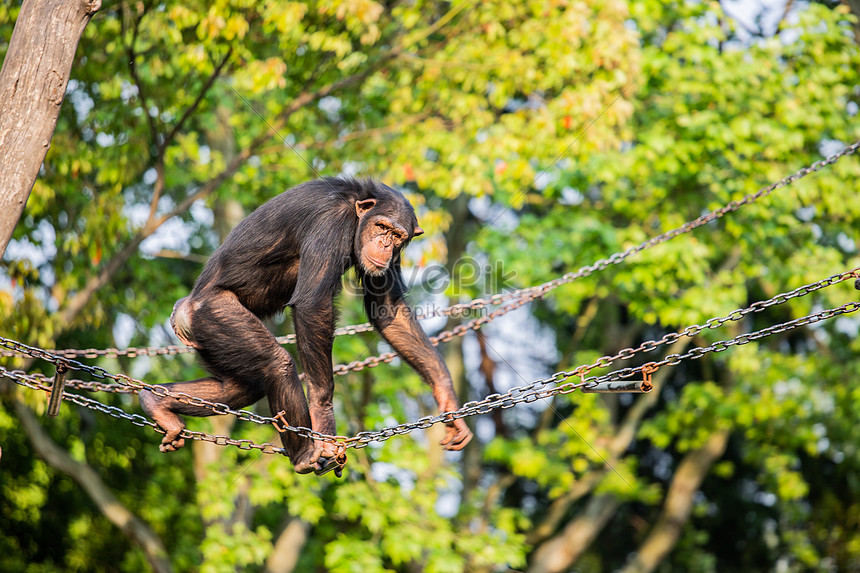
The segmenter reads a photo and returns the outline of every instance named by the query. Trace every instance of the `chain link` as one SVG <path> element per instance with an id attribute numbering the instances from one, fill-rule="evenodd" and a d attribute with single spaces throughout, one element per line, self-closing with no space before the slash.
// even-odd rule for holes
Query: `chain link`
<path id="1" fill-rule="evenodd" d="M 491 320 L 538 298 L 559 287 L 621 262 L 633 255 L 702 226 L 793 183 L 802 178 L 857 152 L 860 147 L 860 140 L 841 150 L 751 194 L 727 204 L 679 227 L 656 236 L 640 244 L 567 274 L 543 284 L 516 290 L 505 294 L 495 294 L 487 298 L 477 298 L 469 302 L 456 304 L 440 309 L 436 309 L 421 314 L 422 318 L 458 315 L 492 306 L 497 306 L 514 299 L 524 299 L 521 304 L 509 305 L 504 313 L 495 312 L 488 315 L 493 317 L 468 328 L 476 330 Z M 96 358 L 101 356 L 112 357 L 128 357 L 170 355 L 197 352 L 192 347 L 170 345 L 163 347 L 134 347 L 120 350 L 115 348 L 99 349 L 77 349 L 55 350 L 51 353 L 64 358 Z M 350 335 L 374 330 L 372 324 L 368 322 L 341 327 L 335 330 L 335 336 Z M 296 340 L 295 334 L 277 337 L 279 344 L 294 344 Z M 371 360 L 373 366 L 383 362 L 390 362 L 394 357 L 386 354 Z M 21 356 L 20 352 L 12 348 L 0 352 L 0 357 Z"/>
<path id="2" fill-rule="evenodd" d="M 424 429 L 436 424 L 474 415 L 487 413 L 498 408 L 510 408 L 520 403 L 529 403 L 559 394 L 567 394 L 586 387 L 591 388 L 601 384 L 618 381 L 637 375 L 648 375 L 663 366 L 674 366 L 687 359 L 698 359 L 712 352 L 721 352 L 733 346 L 746 344 L 759 339 L 831 318 L 860 310 L 860 302 L 851 302 L 836 308 L 826 310 L 750 333 L 745 333 L 728 340 L 718 341 L 706 347 L 696 347 L 683 354 L 672 354 L 659 361 L 647 363 L 641 366 L 623 368 L 604 375 L 586 378 L 584 374 L 592 369 L 603 366 L 599 361 L 568 371 L 560 371 L 547 378 L 537 380 L 525 386 L 515 387 L 503 394 L 493 394 L 480 401 L 468 402 L 457 410 L 374 431 L 361 432 L 350 438 L 327 436 L 320 438 L 346 448 L 362 448 L 374 441 L 384 442 L 394 436 L 407 434 L 417 429 Z M 580 380 L 561 383 L 572 377 Z"/>
<path id="3" fill-rule="evenodd" d="M 63 399 L 80 406 L 86 407 L 118 419 L 126 420 L 139 427 L 149 427 L 161 435 L 166 432 L 143 416 L 136 414 L 129 414 L 119 408 L 112 406 L 75 394 L 64 392 Z M 214 435 L 186 429 L 180 433 L 180 437 L 214 443 L 221 446 L 231 445 L 244 450 L 258 449 L 264 453 L 287 455 L 285 450 L 271 443 L 258 444 L 251 440 L 245 439 L 234 439 L 224 435 Z M 51 391 L 50 379 L 40 374 L 30 374 L 20 371 L 12 371 L 0 366 L 0 378 L 4 377 L 12 380 L 20 385 L 33 389 L 47 392 Z"/>
<path id="4" fill-rule="evenodd" d="M 605 356 L 600 359 L 599 367 L 604 367 L 618 359 L 627 359 L 639 352 L 651 350 L 662 344 L 673 342 L 682 336 L 693 336 L 704 330 L 717 328 L 730 321 L 738 321 L 751 312 L 759 312 L 770 307 L 852 278 L 860 278 L 860 267 L 853 269 L 801 287 L 789 292 L 780 294 L 770 299 L 753 303 L 750 307 L 736 310 L 726 316 L 708 319 L 705 324 L 688 326 L 683 332 L 666 334 L 660 341 L 646 341 L 637 349 L 626 348 L 613 356 Z M 443 342 L 448 342 L 455 337 L 463 336 L 469 332 L 478 330 L 483 325 L 498 317 L 524 305 L 542 295 L 538 294 L 533 297 L 526 297 L 480 318 L 476 319 L 430 338 L 431 343 L 435 346 Z M 333 372 L 338 375 L 344 375 L 350 372 L 356 372 L 390 362 L 398 356 L 393 351 L 382 354 L 335 367 Z"/>
<path id="5" fill-rule="evenodd" d="M 231 414 L 242 420 L 254 422 L 260 424 L 270 424 L 274 418 L 261 416 L 247 410 L 234 410 L 222 403 L 212 402 L 181 392 L 172 391 L 164 386 L 150 384 L 123 374 L 114 374 L 99 366 L 87 365 L 73 359 L 54 354 L 45 350 L 28 346 L 20 342 L 0 337 L 0 345 L 17 353 L 23 353 L 35 358 L 44 360 L 55 365 L 63 364 L 70 370 L 85 372 L 98 380 L 111 379 L 118 383 L 132 388 L 136 391 L 147 390 L 160 397 L 169 397 L 183 403 L 195 406 L 208 408 L 219 414 Z"/>
<path id="6" fill-rule="evenodd" d="M 670 354 L 659 361 L 647 363 L 641 366 L 622 368 L 601 376 L 584 377 L 590 370 L 605 366 L 618 358 L 626 358 L 674 340 L 681 336 L 692 336 L 707 328 L 715 328 L 730 320 L 740 320 L 746 313 L 759 311 L 813 291 L 857 276 L 859 270 L 855 269 L 777 296 L 731 313 L 725 317 L 710 319 L 702 325 L 695 325 L 651 343 L 644 343 L 637 348 L 621 352 L 614 357 L 603 357 L 591 364 L 580 366 L 573 370 L 557 372 L 549 377 L 537 380 L 525 386 L 515 387 L 504 394 L 492 394 L 479 401 L 468 402 L 457 410 L 374 431 L 361 432 L 352 437 L 326 435 L 308 428 L 283 425 L 283 418 L 267 418 L 242 410 L 254 417 L 245 419 L 273 424 L 280 432 L 292 431 L 303 437 L 333 443 L 342 448 L 364 448 L 372 441 L 384 442 L 392 437 L 470 416 L 488 413 L 495 409 L 508 409 L 520 403 L 530 403 L 559 394 L 567 394 L 579 389 L 622 380 L 639 374 L 644 376 L 663 366 L 674 366 L 687 359 L 698 359 L 712 352 L 719 352 L 782 332 L 860 310 L 860 303 L 852 302 L 753 332 L 741 334 L 731 339 L 718 341 L 706 347 L 696 347 L 683 354 Z M 139 426 L 150 426 L 163 433 L 156 425 L 140 415 L 126 413 L 120 409 L 77 395 L 64 393 L 63 398 L 74 403 L 106 413 L 114 417 L 127 420 Z M 267 453 L 284 453 L 283 449 L 269 443 L 258 445 L 249 440 L 235 440 L 225 436 L 216 436 L 185 430 L 181 436 L 225 445 L 234 445 L 242 449 L 259 449 Z M 0 365 L 0 374 L 30 388 L 49 391 L 52 386 L 45 375 L 31 375 L 18 371 L 10 371 Z M 61 360 L 71 369 L 80 370 L 73 361 L 0 337 L 0 344 L 22 350 L 56 364 Z M 224 405 L 216 405 L 218 413 L 234 413 Z M 106 373 L 106 377 L 118 380 L 134 379 L 123 376 Z M 191 398 L 198 404 L 209 404 L 204 400 Z M 579 381 L 561 383 L 576 376 Z M 148 389 L 154 386 L 136 381 Z M 80 381 L 68 381 L 68 386 Z"/>

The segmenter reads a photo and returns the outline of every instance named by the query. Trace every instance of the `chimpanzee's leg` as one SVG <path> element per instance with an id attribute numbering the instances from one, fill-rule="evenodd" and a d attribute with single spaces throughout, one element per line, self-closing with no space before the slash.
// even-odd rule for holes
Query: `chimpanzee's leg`
<path id="1" fill-rule="evenodd" d="M 233 293 L 218 289 L 208 289 L 177 302 L 172 317 L 173 327 L 185 342 L 191 341 L 198 350 L 204 366 L 213 376 L 209 378 L 163 385 L 171 390 L 181 392 L 213 402 L 223 403 L 234 409 L 248 406 L 267 394 L 272 412 L 285 411 L 287 420 L 294 426 L 311 426 L 307 403 L 291 358 L 257 317 L 242 305 Z M 205 416 L 214 414 L 209 408 L 186 404 L 174 398 L 160 398 L 144 390 L 140 395 L 141 405 L 154 421 L 167 432 L 160 447 L 162 451 L 173 451 L 185 443 L 178 435 L 185 426 L 178 414 Z M 313 439 L 301 438 L 291 432 L 281 433 L 282 442 L 297 471 L 304 473 L 316 470 Z"/>
<path id="2" fill-rule="evenodd" d="M 184 439 L 179 436 L 186 426 L 178 414 L 200 417 L 212 416 L 216 413 L 206 407 L 187 404 L 172 397 L 159 397 L 147 390 L 141 390 L 139 397 L 141 406 L 145 413 L 157 423 L 166 433 L 159 448 L 163 452 L 175 451 L 184 446 Z M 225 404 L 233 409 L 240 408 L 255 402 L 263 397 L 263 392 L 255 393 L 239 384 L 229 380 L 222 381 L 215 378 L 203 378 L 185 382 L 159 384 L 173 392 L 181 392 L 191 396 Z"/>
<path id="3" fill-rule="evenodd" d="M 333 405 L 334 384 L 332 368 L 332 353 L 335 316 L 332 299 L 328 297 L 323 297 L 313 304 L 294 305 L 292 310 L 297 340 L 297 349 L 305 374 L 305 382 L 307 386 L 309 413 L 313 429 L 318 432 L 331 435 L 336 433 L 336 426 Z M 338 449 L 334 444 L 316 440 L 314 457 L 328 461 L 338 455 Z"/>

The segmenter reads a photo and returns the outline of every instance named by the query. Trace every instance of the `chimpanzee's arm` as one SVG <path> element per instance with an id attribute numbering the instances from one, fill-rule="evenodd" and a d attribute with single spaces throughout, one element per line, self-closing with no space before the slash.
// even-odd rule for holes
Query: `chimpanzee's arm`
<path id="1" fill-rule="evenodd" d="M 383 337 L 408 364 L 417 371 L 431 387 L 435 399 L 441 412 L 458 410 L 459 406 L 450 374 L 441 356 L 432 344 L 403 298 L 402 288 L 399 280 L 392 281 L 392 274 L 379 277 L 365 277 L 365 305 L 370 321 Z M 442 443 L 448 450 L 460 450 L 471 440 L 472 434 L 463 419 L 457 419 L 448 423 L 447 434 Z"/>

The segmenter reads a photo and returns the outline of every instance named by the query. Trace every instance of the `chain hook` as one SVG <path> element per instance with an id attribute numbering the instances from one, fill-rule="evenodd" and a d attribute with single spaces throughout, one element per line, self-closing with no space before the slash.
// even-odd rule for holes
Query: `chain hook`
<path id="1" fill-rule="evenodd" d="M 337 455 L 336 453 L 335 459 L 341 467 L 345 465 L 347 461 L 347 457 L 346 450 L 344 443 L 338 442 L 337 446 L 338 448 Z"/>
<path id="2" fill-rule="evenodd" d="M 290 429 L 290 424 L 286 421 L 285 416 L 285 411 L 281 409 L 274 417 L 271 423 L 279 433 L 287 432 L 289 427 Z M 277 425 L 279 421 L 283 425 L 281 426 Z"/>
<path id="3" fill-rule="evenodd" d="M 658 370 L 659 368 L 655 362 L 650 362 L 642 365 L 643 381 L 641 385 L 642 392 L 650 392 L 653 388 L 652 378 L 652 374 Z"/>

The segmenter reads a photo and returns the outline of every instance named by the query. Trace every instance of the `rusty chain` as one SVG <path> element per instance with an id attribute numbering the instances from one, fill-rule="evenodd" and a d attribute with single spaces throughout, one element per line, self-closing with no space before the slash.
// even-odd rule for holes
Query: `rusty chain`
<path id="1" fill-rule="evenodd" d="M 515 387 L 503 394 L 492 394 L 480 401 L 468 402 L 457 410 L 433 416 L 427 416 L 415 421 L 374 431 L 361 432 L 350 438 L 339 436 L 324 436 L 316 438 L 333 443 L 344 448 L 362 448 L 374 441 L 384 442 L 394 436 L 407 434 L 417 429 L 425 429 L 437 424 L 479 414 L 485 414 L 499 408 L 506 409 L 521 403 L 529 403 L 559 394 L 566 394 L 599 384 L 651 373 L 663 366 L 674 366 L 686 359 L 698 359 L 712 352 L 721 352 L 733 346 L 747 344 L 755 340 L 841 315 L 860 311 L 860 302 L 851 302 L 836 308 L 826 310 L 750 333 L 745 333 L 728 340 L 722 340 L 705 347 L 696 347 L 682 354 L 671 354 L 656 362 L 650 362 L 641 366 L 623 368 L 601 376 L 585 378 L 585 373 L 601 365 L 597 362 L 568 371 L 560 371 L 547 378 L 537 380 L 525 386 Z M 579 378 L 579 380 L 559 384 L 570 378 Z"/>
<path id="2" fill-rule="evenodd" d="M 489 314 L 494 317 L 468 329 L 475 330 L 487 322 L 538 298 L 559 287 L 621 262 L 633 255 L 702 226 L 793 183 L 802 178 L 857 152 L 860 147 L 860 140 L 835 153 L 806 167 L 800 169 L 786 177 L 738 200 L 732 201 L 720 208 L 705 214 L 676 228 L 658 235 L 624 251 L 617 252 L 606 258 L 542 284 L 484 298 L 478 298 L 466 303 L 459 303 L 422 314 L 422 318 L 456 315 L 482 309 L 488 306 L 497 306 L 513 299 L 524 299 L 523 303 L 508 306 L 505 312 L 496 312 Z M 110 348 L 104 349 L 77 349 L 55 350 L 51 352 L 65 358 L 95 358 L 100 356 L 113 357 L 124 356 L 128 357 L 170 355 L 197 352 L 191 347 L 170 345 L 162 347 L 135 347 L 123 349 Z M 370 322 L 341 327 L 335 330 L 335 336 L 350 335 L 374 330 Z M 295 334 L 277 337 L 279 344 L 295 344 Z M 0 351 L 0 357 L 20 356 L 13 350 Z M 379 357 L 378 363 L 389 361 Z"/>
<path id="3" fill-rule="evenodd" d="M 645 342 L 635 349 L 628 348 L 612 356 L 604 356 L 591 363 L 569 371 L 560 371 L 545 379 L 540 379 L 525 386 L 513 388 L 504 394 L 493 394 L 480 401 L 466 403 L 460 409 L 375 431 L 362 432 L 353 437 L 326 435 L 308 428 L 283 425 L 283 417 L 264 417 L 245 410 L 234 411 L 223 404 L 213 403 L 182 393 L 169 391 L 165 387 L 148 384 L 124 375 L 112 374 L 99 367 L 90 366 L 0 337 L 0 345 L 18 350 L 58 365 L 62 364 L 71 370 L 81 370 L 97 377 L 116 380 L 117 384 L 66 380 L 66 386 L 95 390 L 135 392 L 144 389 L 194 405 L 208 407 L 218 414 L 232 413 L 241 419 L 263 424 L 271 423 L 281 432 L 289 431 L 306 438 L 330 442 L 344 448 L 361 448 L 373 441 L 382 441 L 439 423 L 478 414 L 484 414 L 498 408 L 506 409 L 522 402 L 529 402 L 629 378 L 638 373 L 646 375 L 665 365 L 676 365 L 685 359 L 697 359 L 711 352 L 721 352 L 732 346 L 745 344 L 761 338 L 860 309 L 860 303 L 848 303 L 838 308 L 826 310 L 750 333 L 741 334 L 732 339 L 716 342 L 706 347 L 696 347 L 683 354 L 671 354 L 657 362 L 650 362 L 642 366 L 623 368 L 601 376 L 586 378 L 586 374 L 593 369 L 605 367 L 618 359 L 629 359 L 639 353 L 653 351 L 659 346 L 671 343 L 683 336 L 691 338 L 704 330 L 718 328 L 727 322 L 741 320 L 747 315 L 844 281 L 860 277 L 860 267 L 858 267 L 737 310 L 722 317 L 711 318 L 701 325 L 693 325 L 675 333 L 669 333 L 658 340 Z M 234 440 L 226 436 L 216 436 L 185 430 L 184 437 L 208 441 L 221 445 L 235 445 L 243 449 L 257 448 L 267 453 L 283 453 L 282 449 L 270 444 L 257 445 L 249 440 Z M 140 425 L 157 426 L 142 416 L 128 414 L 119 409 L 70 393 L 67 400 Z M 28 387 L 50 391 L 50 379 L 43 375 L 12 372 L 0 366 L 0 374 Z M 577 376 L 578 382 L 558 383 Z"/>
<path id="4" fill-rule="evenodd" d="M 92 409 L 119 419 L 126 420 L 139 427 L 148 427 L 163 435 L 165 431 L 142 415 L 125 413 L 122 409 L 93 400 L 80 395 L 63 392 L 63 399 L 78 405 Z M 259 449 L 264 453 L 275 453 L 285 455 L 284 449 L 271 443 L 258 444 L 249 439 L 235 439 L 222 435 L 213 435 L 202 432 L 185 429 L 180 433 L 180 437 L 209 442 L 222 446 L 231 445 L 243 450 Z M 50 378 L 40 374 L 30 374 L 16 370 L 8 370 L 0 365 L 0 378 L 8 378 L 23 386 L 33 389 L 51 392 L 51 385 Z"/>
<path id="5" fill-rule="evenodd" d="M 29 346 L 20 342 L 0 337 L 0 345 L 10 350 L 52 363 L 56 366 L 62 364 L 69 370 L 85 372 L 99 380 L 110 379 L 120 384 L 131 388 L 135 391 L 147 390 L 159 397 L 169 397 L 186 404 L 209 409 L 216 414 L 232 414 L 243 420 L 263 424 L 269 424 L 273 419 L 262 416 L 247 410 L 235 410 L 230 408 L 226 404 L 208 401 L 182 392 L 172 391 L 163 386 L 150 384 L 123 374 L 114 374 L 99 366 L 87 365 L 73 359 L 54 354 L 45 350 Z"/>
<path id="6" fill-rule="evenodd" d="M 602 357 L 600 367 L 605 366 L 617 359 L 626 359 L 643 350 L 650 350 L 662 344 L 673 342 L 682 336 L 693 336 L 702 330 L 716 328 L 727 322 L 740 320 L 747 314 L 760 311 L 770 307 L 852 278 L 860 277 L 860 267 L 837 274 L 817 282 L 806 285 L 764 301 L 759 301 L 744 309 L 738 309 L 723 317 L 710 318 L 704 325 L 693 325 L 678 333 L 669 333 L 660 341 L 648 341 L 639 348 L 622 350 L 619 354 L 611 357 L 607 356 Z M 437 345 L 442 342 L 447 342 L 458 336 L 463 336 L 469 332 L 478 330 L 484 324 L 516 308 L 520 307 L 542 295 L 536 295 L 532 297 L 525 297 L 490 314 L 461 325 L 430 338 L 432 344 Z M 398 356 L 392 351 L 382 354 L 335 367 L 334 374 L 343 375 L 390 362 Z"/>

